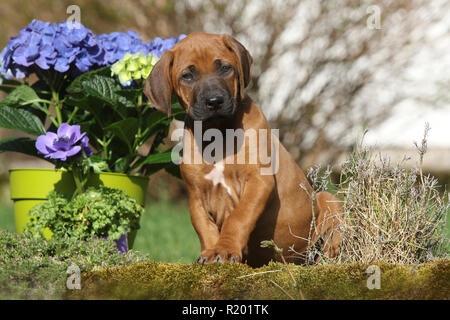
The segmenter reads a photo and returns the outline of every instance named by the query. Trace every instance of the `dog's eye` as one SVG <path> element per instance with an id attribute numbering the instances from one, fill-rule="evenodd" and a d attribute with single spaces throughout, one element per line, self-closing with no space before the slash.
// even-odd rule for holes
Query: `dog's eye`
<path id="1" fill-rule="evenodd" d="M 185 81 L 192 81 L 193 79 L 194 78 L 192 73 L 191 72 L 187 72 L 183 74 L 182 74 L 181 78 Z"/>
<path id="2" fill-rule="evenodd" d="M 229 73 L 233 70 L 233 67 L 230 65 L 223 65 L 222 67 L 221 65 L 220 72 L 223 75 L 225 75 Z"/>

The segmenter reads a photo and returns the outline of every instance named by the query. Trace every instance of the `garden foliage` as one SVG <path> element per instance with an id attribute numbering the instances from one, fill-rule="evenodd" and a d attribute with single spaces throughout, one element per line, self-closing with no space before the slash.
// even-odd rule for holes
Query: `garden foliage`
<path id="1" fill-rule="evenodd" d="M 117 240 L 123 235 L 130 231 L 139 229 L 139 220 L 144 211 L 143 207 L 136 203 L 136 200 L 126 195 L 122 190 L 109 188 L 102 186 L 97 187 L 90 187 L 84 192 L 70 199 L 54 191 L 50 192 L 48 196 L 48 200 L 33 207 L 29 214 L 31 218 L 25 228 L 33 234 L 43 236 L 42 232 L 46 227 L 52 231 L 52 237 L 60 239 L 69 237 L 84 240 L 94 237 L 107 238 Z"/>
<path id="2" fill-rule="evenodd" d="M 46 240 L 34 237 L 29 233 L 21 235 L 4 230 L 0 230 L 0 299 L 61 299 L 66 292 L 67 270 L 69 266 L 76 265 L 83 272 L 97 268 L 109 266 L 128 265 L 134 262 L 142 262 L 147 260 L 146 256 L 132 250 L 125 254 L 119 252 L 114 242 L 103 239 L 91 239 L 84 241 L 72 238 L 65 238 Z"/>
<path id="3" fill-rule="evenodd" d="M 131 31 L 97 35 L 80 24 L 74 26 L 64 22 L 58 24 L 34 20 L 9 41 L 1 55 L 1 65 L 4 79 L 0 89 L 8 94 L 0 103 L 0 127 L 17 130 L 32 136 L 42 136 L 57 133 L 61 125 L 79 126 L 79 130 L 85 134 L 84 143 L 89 143 L 93 153 L 88 162 L 94 171 L 118 172 L 128 174 L 132 172 L 146 176 L 161 168 L 174 166 L 171 161 L 171 155 L 162 144 L 163 138 L 167 136 L 170 123 L 173 118 L 183 119 L 184 111 L 176 102 L 170 117 L 154 109 L 143 94 L 143 86 L 145 79 L 162 53 L 184 37 L 164 39 L 156 38 L 150 42 L 145 42 L 139 39 L 139 35 Z M 58 167 L 65 167 L 61 157 L 54 158 L 40 148 L 36 149 L 36 139 L 29 137 L 19 137 L 0 141 L 0 152 L 12 151 L 40 157 L 50 161 Z M 151 149 L 144 152 L 143 145 L 151 141 Z M 77 157 L 78 153 L 65 153 L 71 157 Z M 170 168 L 169 172 L 176 173 L 178 169 Z M 116 68 L 110 69 L 114 63 Z M 17 79 L 9 79 L 13 76 Z"/>

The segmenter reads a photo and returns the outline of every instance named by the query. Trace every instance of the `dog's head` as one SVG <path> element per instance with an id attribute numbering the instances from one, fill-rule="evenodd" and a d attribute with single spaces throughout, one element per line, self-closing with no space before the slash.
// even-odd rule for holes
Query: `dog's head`
<path id="1" fill-rule="evenodd" d="M 170 114 L 171 110 L 172 94 L 176 94 L 180 103 L 191 118 L 195 120 L 206 121 L 212 119 L 228 118 L 233 116 L 239 103 L 244 97 L 244 91 L 250 80 L 252 58 L 243 45 L 229 35 L 220 35 L 201 33 L 192 33 L 163 54 L 146 81 L 144 92 L 154 106 L 159 110 Z"/>

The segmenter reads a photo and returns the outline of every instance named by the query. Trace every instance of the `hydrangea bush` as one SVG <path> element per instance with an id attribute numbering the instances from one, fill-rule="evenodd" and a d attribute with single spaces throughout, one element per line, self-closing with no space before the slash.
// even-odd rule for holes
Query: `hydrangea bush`
<path id="1" fill-rule="evenodd" d="M 34 20 L 9 41 L 0 56 L 0 89 L 8 94 L 0 103 L 0 127 L 21 131 L 28 136 L 0 140 L 0 152 L 11 151 L 39 157 L 71 172 L 77 189 L 70 199 L 56 198 L 49 195 L 50 199 L 33 210 L 32 225 L 36 234 L 44 227 L 50 228 L 56 235 L 73 236 L 83 239 L 92 236 L 126 239 L 126 233 L 132 229 L 137 229 L 139 217 L 143 210 L 118 190 L 94 189 L 84 189 L 91 173 L 112 172 L 147 175 L 163 168 L 174 174 L 179 174 L 178 169 L 171 161 L 171 153 L 162 142 L 174 117 L 183 117 L 184 110 L 175 102 L 171 118 L 154 109 L 143 93 L 143 86 L 146 78 L 161 55 L 184 37 L 164 39 L 156 38 L 149 43 L 141 40 L 139 35 L 132 31 L 96 35 L 89 29 L 80 24 L 53 23 Z M 152 141 L 151 147 L 144 154 L 142 146 L 148 141 Z M 64 204 L 63 208 L 57 207 L 57 203 Z"/>
<path id="2" fill-rule="evenodd" d="M 183 110 L 175 101 L 171 118 L 153 108 L 143 94 L 144 81 L 163 52 L 181 40 L 184 36 L 166 39 L 156 38 L 146 43 L 133 31 L 97 35 L 81 24 L 53 23 L 34 20 L 9 41 L 1 53 L 0 60 L 2 79 L 0 89 L 8 94 L 0 103 L 0 127 L 18 130 L 39 138 L 19 137 L 0 141 L 0 152 L 13 151 L 40 157 L 53 163 L 59 168 L 73 169 L 78 161 L 84 165 L 83 173 L 106 171 L 147 175 L 164 167 L 170 167 L 170 173 L 178 172 L 170 160 L 170 153 L 162 144 L 162 138 L 167 135 L 169 125 L 174 117 L 183 118 Z M 151 152 L 143 153 L 141 147 L 152 138 Z"/>

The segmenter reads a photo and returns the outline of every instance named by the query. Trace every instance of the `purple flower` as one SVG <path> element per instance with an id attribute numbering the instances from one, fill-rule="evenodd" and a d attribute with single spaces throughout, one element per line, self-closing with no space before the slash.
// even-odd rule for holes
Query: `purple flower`
<path id="1" fill-rule="evenodd" d="M 86 135 L 86 133 L 80 133 L 80 125 L 74 125 L 72 126 L 66 123 L 62 123 L 58 129 L 57 133 L 49 132 L 38 137 L 35 145 L 40 154 L 44 154 L 44 158 L 58 159 L 62 161 L 66 161 L 68 157 L 71 157 L 79 154 L 82 149 L 88 158 L 91 156 L 92 152 L 88 145 L 89 140 Z"/>
<path id="2" fill-rule="evenodd" d="M 83 150 L 87 157 L 89 157 L 91 156 L 93 152 L 92 151 L 88 144 L 89 142 L 89 138 L 85 135 L 81 140 L 81 145 Z"/>
<path id="3" fill-rule="evenodd" d="M 126 254 L 128 251 L 128 246 L 127 233 L 124 233 L 119 239 L 115 240 L 112 241 L 114 241 L 119 252 Z M 107 235 L 104 239 L 109 240 L 109 238 Z"/>

